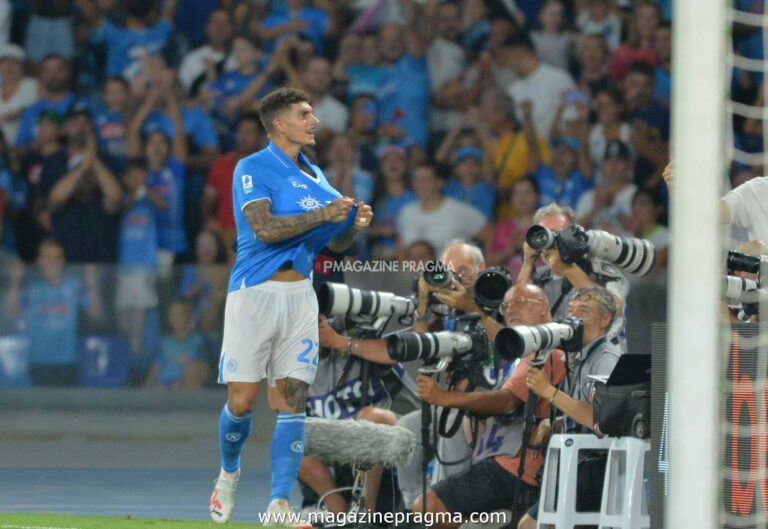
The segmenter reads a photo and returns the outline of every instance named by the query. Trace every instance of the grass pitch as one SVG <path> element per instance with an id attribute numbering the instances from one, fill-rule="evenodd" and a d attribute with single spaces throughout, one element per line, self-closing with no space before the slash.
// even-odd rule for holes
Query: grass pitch
<path id="1" fill-rule="evenodd" d="M 250 523 L 232 523 L 225 526 L 211 522 L 137 518 L 129 516 L 121 517 L 100 517 L 47 514 L 14 514 L 0 513 L 0 529 L 205 529 L 231 527 L 235 529 L 262 529 L 266 526 Z"/>

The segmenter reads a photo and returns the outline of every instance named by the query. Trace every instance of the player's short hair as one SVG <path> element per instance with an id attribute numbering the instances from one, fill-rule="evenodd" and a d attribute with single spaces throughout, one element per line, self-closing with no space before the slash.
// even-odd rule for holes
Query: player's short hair
<path id="1" fill-rule="evenodd" d="M 263 126 L 268 133 L 273 131 L 272 123 L 276 116 L 283 111 L 290 108 L 293 104 L 300 103 L 309 103 L 311 99 L 308 93 L 299 89 L 288 87 L 284 87 L 274 90 L 262 98 L 260 105 L 259 115 Z"/>

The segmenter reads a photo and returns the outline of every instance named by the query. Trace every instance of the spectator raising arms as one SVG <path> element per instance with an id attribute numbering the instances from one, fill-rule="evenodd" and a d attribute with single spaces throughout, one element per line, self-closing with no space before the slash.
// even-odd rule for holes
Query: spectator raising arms
<path id="1" fill-rule="evenodd" d="M 118 27 L 102 14 L 99 8 L 90 0 L 76 0 L 86 19 L 92 28 L 91 39 L 93 43 L 105 43 L 107 48 L 107 62 L 106 71 L 107 75 L 120 75 L 130 79 L 136 77 L 144 67 L 144 60 L 151 56 L 160 54 L 167 43 L 172 31 L 172 24 L 178 0 L 165 0 L 161 20 L 154 22 L 155 0 L 125 0 L 125 9 L 127 16 L 125 27 Z"/>

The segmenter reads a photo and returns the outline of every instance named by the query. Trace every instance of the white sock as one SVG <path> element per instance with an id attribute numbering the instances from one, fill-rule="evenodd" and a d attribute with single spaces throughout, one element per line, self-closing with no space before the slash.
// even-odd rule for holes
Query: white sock
<path id="1" fill-rule="evenodd" d="M 234 481 L 238 478 L 239 472 L 239 470 L 233 473 L 227 472 L 222 468 L 219 475 L 219 479 L 226 481 Z"/>

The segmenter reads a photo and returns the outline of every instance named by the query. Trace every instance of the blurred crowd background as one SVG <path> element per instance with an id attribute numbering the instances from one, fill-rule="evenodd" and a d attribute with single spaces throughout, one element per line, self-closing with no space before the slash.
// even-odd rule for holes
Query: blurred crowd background
<path id="1" fill-rule="evenodd" d="M 238 159 L 265 146 L 266 137 L 258 118 L 258 99 L 275 87 L 289 85 L 308 91 L 320 122 L 314 158 L 335 188 L 374 207 L 374 224 L 344 259 L 430 260 L 453 238 L 477 240 L 491 264 L 507 266 L 516 276 L 525 234 L 537 207 L 553 202 L 573 208 L 580 225 L 621 235 L 648 238 L 657 246 L 660 273 L 666 264 L 668 195 L 661 174 L 669 159 L 671 79 L 671 0 L 346 0 L 0 0 L 0 278 L 2 297 L 0 331 L 0 385 L 146 385 L 173 388 L 195 388 L 214 383 L 234 226 L 231 205 L 231 176 Z M 733 47 L 740 56 L 763 59 L 762 31 L 736 28 Z M 762 150 L 762 122 L 734 122 L 735 140 L 743 150 Z M 763 99 L 759 76 L 735 74 L 733 98 L 750 104 Z M 733 166 L 733 186 L 760 173 L 761 168 Z M 740 10 L 763 13 L 762 0 L 735 0 Z"/>

